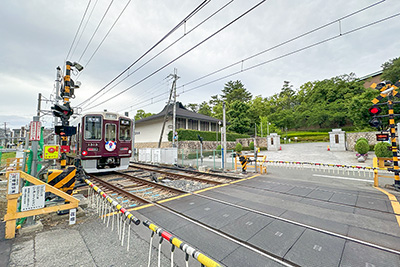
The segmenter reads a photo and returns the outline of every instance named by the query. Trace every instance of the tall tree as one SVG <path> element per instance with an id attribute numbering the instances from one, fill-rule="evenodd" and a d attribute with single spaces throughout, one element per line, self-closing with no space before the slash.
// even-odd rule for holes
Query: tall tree
<path id="1" fill-rule="evenodd" d="M 212 113 L 211 108 L 207 102 L 205 101 L 203 101 L 199 106 L 198 113 L 209 116 L 212 116 Z"/>
<path id="2" fill-rule="evenodd" d="M 388 80 L 392 82 L 393 84 L 400 80 L 400 56 L 399 58 L 395 58 L 388 61 L 382 64 L 383 71 L 382 78 L 384 80 Z"/>
<path id="3" fill-rule="evenodd" d="M 136 121 L 153 115 L 155 114 L 151 113 L 146 113 L 144 110 L 140 109 L 138 110 L 137 111 L 137 112 L 135 116 L 135 119 Z"/>
<path id="4" fill-rule="evenodd" d="M 231 104 L 230 108 L 227 113 L 228 118 L 230 123 L 227 128 L 229 131 L 233 131 L 237 133 L 242 133 L 240 134 L 246 133 L 250 130 L 250 126 L 251 120 L 248 118 L 249 106 L 248 104 L 238 100 L 236 100 Z"/>
<path id="5" fill-rule="evenodd" d="M 238 81 L 229 81 L 229 82 L 225 84 L 224 89 L 222 89 L 222 98 L 228 105 L 234 102 L 235 101 L 239 101 L 244 102 L 246 103 L 250 101 L 252 97 L 252 94 L 248 91 L 247 90 L 241 82 L 242 81 L 236 80 Z"/>
<path id="6" fill-rule="evenodd" d="M 186 108 L 194 112 L 198 112 L 199 106 L 199 105 L 194 103 L 190 103 L 184 106 L 186 107 Z"/>

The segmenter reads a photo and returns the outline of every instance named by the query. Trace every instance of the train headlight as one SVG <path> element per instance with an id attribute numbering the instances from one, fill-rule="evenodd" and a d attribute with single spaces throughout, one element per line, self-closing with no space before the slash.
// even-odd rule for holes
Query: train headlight
<path id="1" fill-rule="evenodd" d="M 133 151 L 129 150 L 128 153 L 131 154 L 132 152 Z"/>
<path id="2" fill-rule="evenodd" d="M 87 151 L 83 150 L 85 151 L 82 151 L 82 155 L 85 156 L 87 155 Z"/>

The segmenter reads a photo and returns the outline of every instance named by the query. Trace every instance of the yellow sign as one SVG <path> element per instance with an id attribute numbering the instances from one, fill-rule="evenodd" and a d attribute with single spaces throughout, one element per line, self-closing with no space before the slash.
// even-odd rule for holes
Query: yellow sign
<path id="1" fill-rule="evenodd" d="M 44 159 L 58 159 L 59 157 L 59 146 L 55 145 L 47 145 L 45 146 L 44 147 Z"/>

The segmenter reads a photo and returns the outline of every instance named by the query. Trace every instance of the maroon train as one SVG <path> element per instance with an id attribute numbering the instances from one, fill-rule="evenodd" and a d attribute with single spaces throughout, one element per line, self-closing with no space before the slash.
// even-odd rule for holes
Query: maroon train
<path id="1" fill-rule="evenodd" d="M 119 170 L 128 169 L 130 158 L 132 155 L 132 132 L 133 122 L 130 118 L 111 112 L 99 112 L 95 113 L 86 113 L 74 119 L 70 124 L 77 127 L 77 135 L 70 137 L 70 152 L 67 157 L 74 158 L 80 158 L 83 169 L 88 173 L 95 173 Z"/>

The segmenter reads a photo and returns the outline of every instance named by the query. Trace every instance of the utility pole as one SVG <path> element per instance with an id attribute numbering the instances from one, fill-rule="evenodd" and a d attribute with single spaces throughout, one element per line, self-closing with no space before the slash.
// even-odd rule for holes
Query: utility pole
<path id="1" fill-rule="evenodd" d="M 58 104 L 61 99 L 59 96 L 60 92 L 61 85 L 61 81 L 62 77 L 61 69 L 59 66 L 55 69 L 57 70 L 56 75 L 56 91 L 55 100 L 55 104 Z M 54 116 L 54 126 L 57 126 L 58 124 L 58 117 Z M 58 144 L 58 140 L 57 135 L 54 135 L 54 139 L 53 140 L 54 144 Z"/>
<path id="2" fill-rule="evenodd" d="M 170 93 L 168 101 L 166 108 L 166 112 L 164 116 L 164 120 L 161 131 L 158 146 L 158 148 L 161 148 L 161 145 L 164 132 L 165 126 L 169 111 L 169 107 L 171 102 L 172 95 L 174 90 L 175 85 L 176 87 L 176 82 L 177 76 L 176 76 L 173 82 Z M 174 139 L 173 137 L 172 139 Z"/>
<path id="3" fill-rule="evenodd" d="M 173 86 L 174 101 L 173 102 L 173 116 L 172 141 L 172 146 L 175 147 L 177 147 L 176 146 L 175 142 L 177 137 L 176 128 L 176 82 L 179 77 L 177 75 L 177 70 L 175 67 L 174 72 L 174 74 L 172 75 L 174 79 Z"/>
<path id="4" fill-rule="evenodd" d="M 8 138 L 7 137 L 7 122 L 4 122 L 4 131 L 5 143 L 4 148 L 7 149 Z"/>
<path id="5" fill-rule="evenodd" d="M 222 155 L 223 159 L 222 158 L 223 166 L 223 171 L 225 171 L 226 165 L 226 117 L 225 106 L 225 102 L 223 102 L 223 151 Z"/>
<path id="6" fill-rule="evenodd" d="M 254 149 L 255 165 L 255 171 L 257 174 L 257 146 L 256 141 L 257 131 L 257 127 L 255 122 L 255 129 L 254 144 Z"/>

